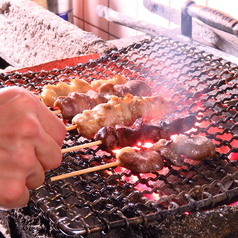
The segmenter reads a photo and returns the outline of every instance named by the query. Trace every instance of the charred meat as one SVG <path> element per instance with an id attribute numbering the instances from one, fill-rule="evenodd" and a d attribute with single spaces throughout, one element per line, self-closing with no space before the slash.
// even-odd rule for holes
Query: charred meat
<path id="1" fill-rule="evenodd" d="M 117 127 L 108 126 L 100 128 L 98 132 L 95 136 L 95 140 L 101 140 L 102 142 L 101 149 L 111 152 L 113 150 L 124 147 L 129 146 L 137 146 L 139 142 L 143 143 L 148 142 L 154 143 L 162 139 L 170 139 L 170 136 L 175 134 L 182 133 L 190 129 L 194 126 L 196 118 L 194 115 L 183 116 L 183 117 L 176 114 L 170 114 L 170 121 L 168 121 L 166 116 L 160 121 L 158 125 L 156 125 L 149 123 L 145 123 L 141 118 L 136 120 L 132 127 L 121 126 Z M 164 124 L 164 120 L 166 121 Z M 174 118 L 174 120 L 171 119 Z"/>
<path id="2" fill-rule="evenodd" d="M 131 147 L 125 147 L 117 152 L 116 157 L 119 162 L 121 166 L 131 170 L 134 173 L 147 173 L 162 170 L 164 162 L 162 161 L 165 159 L 173 165 L 180 167 L 184 164 L 184 159 L 201 160 L 212 157 L 216 154 L 214 145 L 211 140 L 207 138 L 202 136 L 194 137 L 189 137 L 186 135 L 178 135 L 175 140 L 170 140 L 162 139 L 157 142 L 149 149 L 145 149 L 137 150 Z M 196 150 L 196 153 L 193 151 Z"/>

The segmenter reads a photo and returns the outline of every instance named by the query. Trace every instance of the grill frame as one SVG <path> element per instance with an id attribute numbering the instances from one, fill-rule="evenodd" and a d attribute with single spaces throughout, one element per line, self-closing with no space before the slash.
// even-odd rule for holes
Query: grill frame
<path id="1" fill-rule="evenodd" d="M 162 36 L 155 38 L 150 38 L 134 44 L 119 51 L 115 51 L 108 55 L 92 61 L 72 67 L 68 67 L 58 70 L 36 72 L 0 74 L 1 86 L 11 85 L 23 86 L 30 90 L 35 89 L 35 83 L 39 83 L 40 85 L 36 92 L 46 83 L 55 83 L 59 80 L 67 81 L 68 76 L 75 72 L 89 72 L 84 75 L 89 81 L 94 80 L 95 71 L 103 78 L 109 77 L 116 73 L 124 74 L 129 80 L 140 79 L 147 80 L 150 84 L 153 80 L 162 79 L 162 83 L 167 82 L 168 89 L 165 93 L 170 96 L 175 100 L 179 99 L 178 94 L 182 92 L 184 95 L 182 99 L 177 101 L 181 106 L 178 112 L 186 112 L 196 108 L 192 102 L 194 98 L 198 98 L 206 102 L 215 98 L 215 103 L 206 105 L 203 109 L 198 108 L 198 113 L 204 114 L 206 110 L 210 111 L 208 123 L 211 119 L 213 126 L 207 126 L 202 133 L 206 130 L 216 126 L 222 128 L 215 135 L 217 149 L 220 150 L 228 144 L 229 149 L 225 149 L 225 153 L 219 154 L 218 160 L 224 161 L 224 165 L 219 165 L 221 171 L 225 170 L 226 176 L 217 181 L 215 180 L 212 186 L 216 187 L 220 187 L 219 193 L 213 196 L 204 190 L 204 198 L 196 201 L 192 196 L 186 194 L 187 204 L 180 206 L 173 201 L 173 196 L 168 196 L 156 202 L 148 200 L 142 201 L 148 206 L 149 212 L 134 208 L 132 209 L 134 214 L 127 217 L 122 213 L 128 208 L 124 207 L 124 211 L 118 211 L 115 207 L 117 214 L 120 219 L 110 222 L 102 216 L 100 224 L 92 225 L 88 225 L 83 219 L 81 227 L 71 227 L 66 218 L 59 216 L 57 209 L 49 206 L 49 194 L 42 196 L 42 194 L 53 189 L 47 180 L 52 176 L 65 172 L 65 168 L 69 171 L 76 168 L 67 165 L 58 171 L 56 170 L 46 174 L 46 183 L 31 194 L 31 199 L 42 210 L 53 226 L 57 229 L 61 230 L 64 234 L 72 236 L 77 235 L 85 235 L 96 232 L 102 231 L 106 232 L 113 229 L 120 228 L 127 228 L 132 225 L 139 224 L 145 225 L 153 220 L 162 221 L 166 216 L 210 208 L 215 207 L 217 203 L 225 203 L 238 195 L 238 187 L 234 186 L 232 189 L 226 188 L 227 181 L 236 184 L 238 173 L 232 170 L 233 168 L 237 169 L 237 162 L 228 162 L 228 158 L 233 152 L 237 154 L 238 148 L 231 145 L 237 138 L 237 112 L 234 117 L 232 114 L 238 110 L 237 101 L 234 105 L 226 104 L 236 100 L 237 96 L 232 94 L 237 86 L 237 72 L 238 66 L 230 62 L 203 51 L 197 51 L 196 47 Z M 181 70 L 190 69 L 185 61 L 192 58 L 191 65 L 195 65 L 195 71 L 191 66 L 191 72 L 187 70 L 185 75 Z M 111 160 L 111 155 L 107 158 L 92 160 L 93 163 L 104 163 Z M 73 152 L 64 156 L 64 159 L 69 156 L 76 157 L 84 156 L 87 152 L 79 154 Z M 223 134 L 230 133 L 233 135 L 226 140 L 219 139 L 219 133 Z M 169 204 L 167 209 L 158 209 L 157 206 L 165 201 Z M 180 91 L 172 95 L 169 94 L 169 90 L 179 86 Z M 88 140 L 80 141 L 79 142 L 77 137 L 73 143 L 64 146 L 70 146 L 86 142 Z M 83 168 L 91 165 L 91 163 L 87 164 L 84 159 L 83 162 L 75 165 Z M 226 117 L 216 124 L 214 118 L 224 114 Z M 166 50 L 161 52 L 155 50 L 154 44 Z M 181 69 L 173 62 L 179 58 L 179 65 L 184 64 Z M 164 57 L 168 58 L 167 64 L 159 61 Z M 93 154 L 98 152 L 98 147 L 89 152 Z M 106 71 L 97 71 L 98 66 L 103 67 Z M 155 76 L 154 69 L 161 70 Z M 117 200 L 123 199 L 118 193 Z M 152 207 L 154 211 L 151 213 L 149 207 Z M 216 165 L 217 161 L 214 157 L 213 161 Z M 188 101 L 193 104 L 185 105 Z M 94 76 L 89 69 L 93 69 Z M 196 78 L 196 85 L 192 78 Z M 126 55 L 130 52 L 130 58 Z M 67 180 L 63 185 L 67 186 Z M 202 191 L 202 185 L 198 190 Z M 186 83 L 184 87 L 181 82 Z M 199 71 L 199 66 L 203 69 Z M 197 79 L 201 77 L 201 82 Z M 78 216 L 79 220 L 83 217 Z M 171 81 L 174 83 L 170 86 Z M 110 66 L 108 69 L 108 62 Z M 154 87 L 155 91 L 158 89 Z"/>

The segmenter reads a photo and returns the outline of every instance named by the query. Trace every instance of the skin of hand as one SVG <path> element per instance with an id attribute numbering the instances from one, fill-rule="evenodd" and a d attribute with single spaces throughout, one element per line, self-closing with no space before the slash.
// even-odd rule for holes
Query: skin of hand
<path id="1" fill-rule="evenodd" d="M 45 177 L 44 172 L 59 166 L 62 158 L 61 148 L 66 132 L 65 126 L 61 120 L 56 116 L 32 93 L 22 88 L 16 87 L 7 87 L 0 90 L 0 209 L 10 209 L 23 207 L 28 203 L 29 197 L 29 191 L 38 187 L 44 182 Z"/>

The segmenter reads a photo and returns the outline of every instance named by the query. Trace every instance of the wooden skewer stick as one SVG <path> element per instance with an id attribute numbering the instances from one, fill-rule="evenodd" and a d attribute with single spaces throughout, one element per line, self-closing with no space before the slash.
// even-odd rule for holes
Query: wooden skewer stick
<path id="1" fill-rule="evenodd" d="M 66 127 L 66 131 L 69 131 L 77 128 L 77 125 L 71 125 L 73 126 Z"/>
<path id="2" fill-rule="evenodd" d="M 55 113 L 53 114 L 60 114 L 61 112 L 61 110 L 59 109 L 51 112 Z"/>
<path id="3" fill-rule="evenodd" d="M 120 165 L 120 162 L 118 161 L 114 162 L 108 163 L 107 164 L 101 165 L 80 170 L 64 174 L 52 177 L 50 179 L 51 182 L 64 179 L 71 177 L 80 175 L 92 172 L 94 172 L 102 170 L 113 167 L 116 167 Z"/>
<path id="4" fill-rule="evenodd" d="M 93 142 L 87 143 L 77 146 L 71 147 L 64 149 L 61 150 L 62 153 L 64 153 L 72 151 L 76 151 L 81 149 L 90 147 L 102 144 L 102 141 L 98 140 L 99 141 L 95 141 Z"/>

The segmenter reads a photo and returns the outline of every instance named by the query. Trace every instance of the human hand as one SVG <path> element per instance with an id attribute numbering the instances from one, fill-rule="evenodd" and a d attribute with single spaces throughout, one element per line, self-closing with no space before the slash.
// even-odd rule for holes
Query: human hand
<path id="1" fill-rule="evenodd" d="M 44 182 L 44 171 L 52 169 L 60 165 L 62 156 L 61 151 L 61 146 L 65 137 L 65 125 L 35 96 L 30 92 L 22 88 L 16 87 L 11 87 L 0 89 L 0 207 L 6 209 L 18 208 L 26 205 L 29 199 L 29 190 L 35 189 Z"/>

